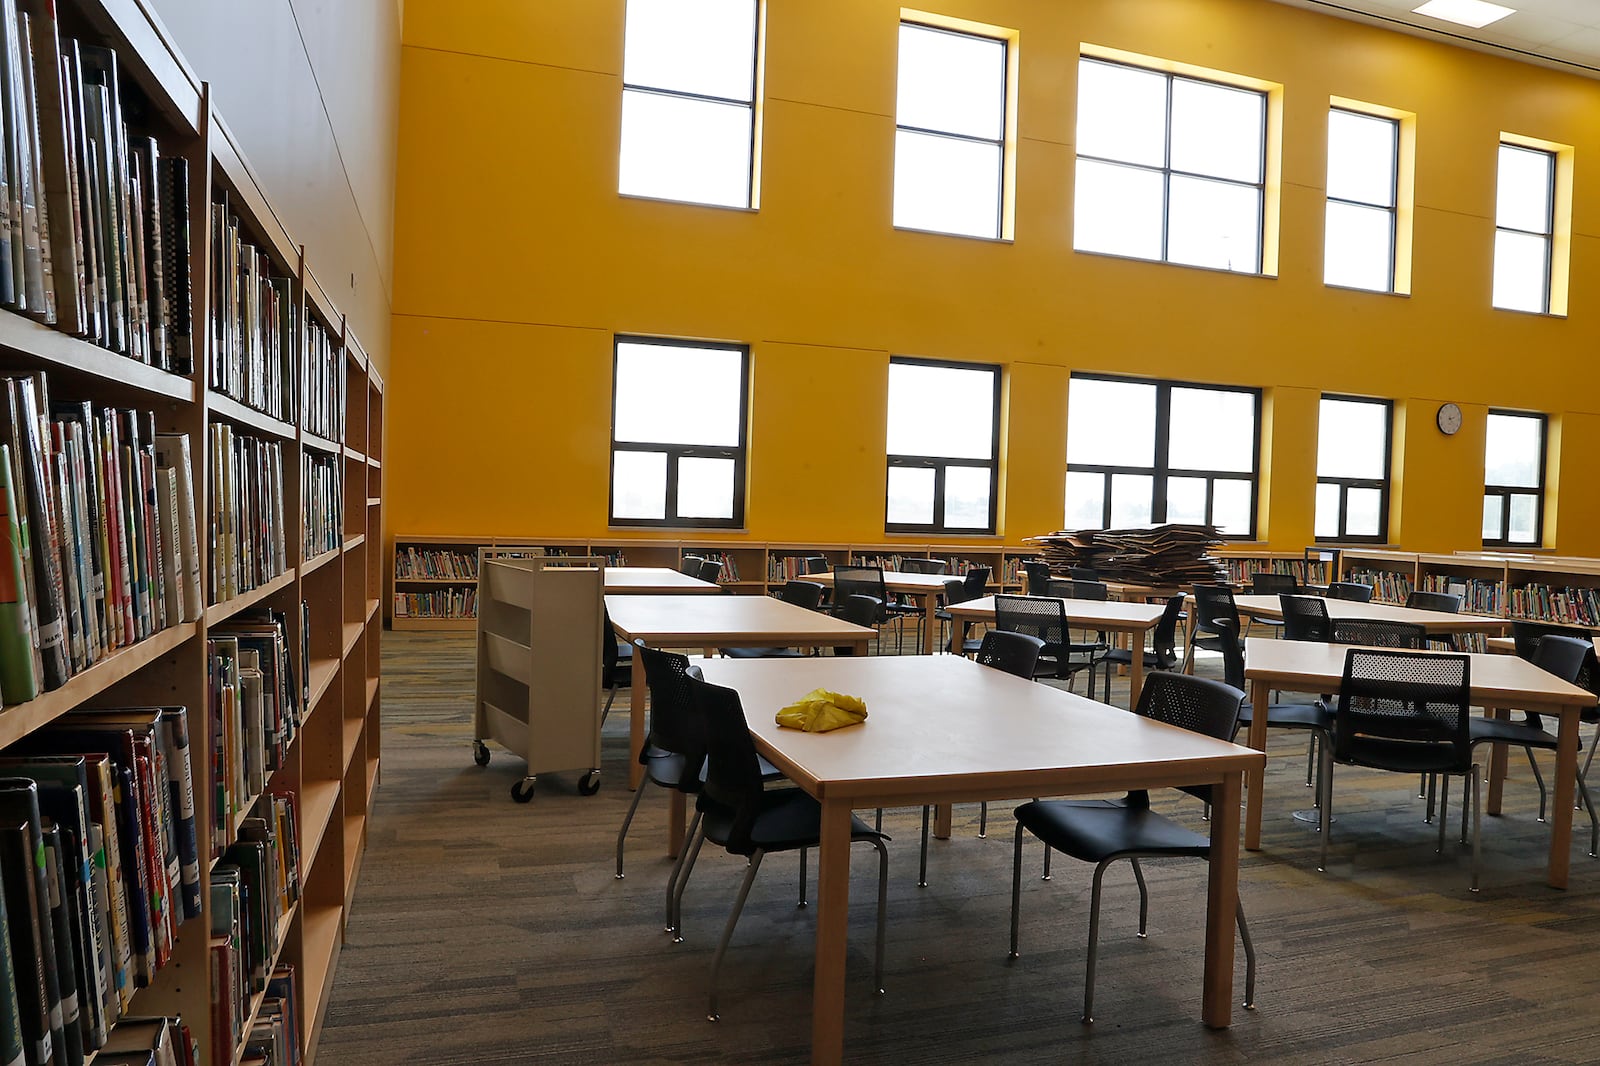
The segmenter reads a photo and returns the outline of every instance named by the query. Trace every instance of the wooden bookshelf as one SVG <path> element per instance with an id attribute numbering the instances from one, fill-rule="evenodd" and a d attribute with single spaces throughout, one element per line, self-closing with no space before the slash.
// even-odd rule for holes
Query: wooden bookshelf
<path id="1" fill-rule="evenodd" d="M 1213 549 L 1212 554 L 1226 567 L 1228 583 L 1241 587 L 1249 587 L 1254 574 L 1260 572 L 1292 575 L 1300 585 L 1323 586 L 1336 579 L 1334 568 L 1327 559 L 1319 558 L 1308 558 L 1306 552 L 1292 552 L 1257 550 L 1245 547 L 1229 548 Z M 1312 554 L 1318 554 L 1314 548 Z"/>
<path id="2" fill-rule="evenodd" d="M 203 598 L 194 621 L 177 622 L 107 655 L 36 698 L 0 708 L 0 747 L 11 744 L 77 708 L 181 703 L 188 707 L 197 822 L 201 835 L 201 914 L 178 925 L 171 960 L 133 997 L 130 1016 L 181 1014 L 208 1066 L 223 1066 L 211 1052 L 210 881 L 214 863 L 205 836 L 214 820 L 207 668 L 208 635 L 253 607 L 268 606 L 288 616 L 292 651 L 309 635 L 311 668 L 303 679 L 293 653 L 294 685 L 309 688 L 299 729 L 282 764 L 268 776 L 267 790 L 295 793 L 302 894 L 273 931 L 270 956 L 296 970 L 300 1050 L 306 1063 L 314 1055 L 370 823 L 380 769 L 381 522 L 385 384 L 276 214 L 204 88 L 185 63 L 147 0 L 59 0 L 59 33 L 116 51 L 123 97 L 138 114 L 139 131 L 157 136 L 162 156 L 188 160 L 192 327 L 184 349 L 192 369 L 182 374 L 160 369 L 8 310 L 0 310 L 0 372 L 46 374 L 54 400 L 89 400 L 96 405 L 154 411 L 156 432 L 188 434 L 193 473 L 196 543 Z M 213 314 L 212 205 L 224 192 L 244 231 L 285 281 L 293 313 L 287 387 L 296 409 L 278 417 L 212 388 L 216 352 L 209 327 Z M 218 424 L 275 442 L 283 449 L 282 518 L 287 549 L 284 571 L 232 596 L 218 597 L 211 591 L 213 484 L 209 430 Z M 330 455 L 339 472 L 342 509 L 337 547 L 302 561 L 301 456 Z M 300 417 L 299 362 L 308 322 L 327 332 L 340 379 L 338 433 L 311 432 Z M 309 634 L 302 628 L 301 603 L 309 606 Z M 262 1008 L 259 992 L 249 999 L 250 1016 Z"/>

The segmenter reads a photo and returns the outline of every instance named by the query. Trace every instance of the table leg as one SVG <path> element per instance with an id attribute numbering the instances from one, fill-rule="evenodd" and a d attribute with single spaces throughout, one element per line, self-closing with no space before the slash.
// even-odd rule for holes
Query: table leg
<path id="1" fill-rule="evenodd" d="M 684 846 L 686 809 L 685 793 L 672 788 L 669 794 L 668 843 L 667 857 L 676 858 Z"/>
<path id="2" fill-rule="evenodd" d="M 1199 605 L 1191 603 L 1187 618 L 1184 623 L 1185 635 L 1185 651 L 1180 671 L 1187 674 L 1193 674 L 1195 654 L 1194 641 L 1197 625 L 1196 613 Z"/>
<path id="3" fill-rule="evenodd" d="M 851 811 L 847 803 L 823 801 L 822 807 L 817 898 L 818 902 L 813 1003 L 812 1060 L 813 1064 L 834 1064 L 842 1062 L 848 920 Z"/>
<path id="4" fill-rule="evenodd" d="M 1144 632 L 1128 634 L 1128 645 L 1130 649 L 1129 674 L 1129 710 L 1137 708 L 1142 689 L 1144 668 Z M 1107 692 L 1107 703 L 1111 694 Z"/>
<path id="5" fill-rule="evenodd" d="M 1549 867 L 1547 880 L 1550 887 L 1564 889 L 1568 886 L 1570 847 L 1579 742 L 1579 715 L 1576 708 L 1561 709 L 1560 716 L 1550 831 L 1551 837 Z"/>
<path id="6" fill-rule="evenodd" d="M 1230 1026 L 1233 1001 L 1233 971 L 1239 852 L 1239 810 L 1242 773 L 1229 773 L 1213 788 L 1202 1013 L 1203 1023 L 1214 1030 Z"/>
<path id="7" fill-rule="evenodd" d="M 1264 787 L 1264 762 L 1249 772 L 1245 784 L 1247 790 L 1245 824 L 1245 847 L 1249 850 L 1260 850 L 1260 831 L 1262 815 L 1262 794 Z M 1251 687 L 1252 718 L 1247 745 L 1259 751 L 1265 751 L 1267 740 L 1267 710 L 1270 698 L 1270 685 L 1265 681 L 1255 681 Z"/>
<path id="8" fill-rule="evenodd" d="M 646 678 L 642 655 L 634 654 L 632 658 L 629 698 L 630 703 L 629 786 L 633 791 L 639 788 L 643 779 L 644 768 L 638 759 L 643 748 L 645 736 L 645 715 L 647 692 Z"/>
<path id="9" fill-rule="evenodd" d="M 933 824 L 931 828 L 932 836 L 938 839 L 949 839 L 952 831 L 952 805 L 947 803 L 935 805 Z"/>
<path id="10" fill-rule="evenodd" d="M 923 653 L 929 655 L 936 654 L 938 649 L 938 640 L 937 635 L 938 621 L 936 615 L 938 595 L 931 592 L 923 594 L 921 603 L 923 610 Z"/>
<path id="11" fill-rule="evenodd" d="M 1503 743 L 1494 743 L 1490 745 L 1491 751 L 1488 778 L 1487 797 L 1483 813 L 1496 816 L 1501 815 L 1503 786 L 1507 773 L 1507 745 Z M 1494 719 L 1507 720 L 1511 716 L 1508 708 L 1486 708 L 1485 714 Z"/>

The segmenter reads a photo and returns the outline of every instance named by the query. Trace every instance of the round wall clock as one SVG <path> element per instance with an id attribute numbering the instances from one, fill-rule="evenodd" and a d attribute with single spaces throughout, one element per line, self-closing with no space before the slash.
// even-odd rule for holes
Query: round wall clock
<path id="1" fill-rule="evenodd" d="M 1438 408 L 1436 419 L 1438 428 L 1444 435 L 1454 435 L 1461 428 L 1463 419 L 1460 407 L 1454 403 L 1445 403 Z"/>

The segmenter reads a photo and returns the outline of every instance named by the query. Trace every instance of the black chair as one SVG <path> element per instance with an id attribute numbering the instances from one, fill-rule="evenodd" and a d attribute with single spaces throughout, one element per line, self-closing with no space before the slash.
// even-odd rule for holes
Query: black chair
<path id="1" fill-rule="evenodd" d="M 1049 564 L 1042 560 L 1023 560 L 1022 565 L 1023 571 L 1027 579 L 1027 590 L 1029 595 L 1042 595 L 1053 575 Z"/>
<path id="2" fill-rule="evenodd" d="M 717 984 L 723 959 L 755 878 L 767 853 L 810 849 L 820 844 L 821 806 L 799 788 L 766 789 L 757 754 L 737 691 L 694 679 L 689 684 L 690 696 L 705 726 L 706 776 L 696 804 L 701 830 L 688 863 L 691 868 L 706 840 L 750 861 L 713 959 L 708 1000 L 708 1020 L 718 1021 Z M 879 853 L 878 913 L 873 989 L 881 994 L 887 894 L 888 855 L 883 836 L 852 815 L 851 841 L 870 843 Z"/>
<path id="3" fill-rule="evenodd" d="M 1385 648 L 1421 650 L 1426 649 L 1427 639 L 1426 629 L 1422 625 L 1385 619 L 1360 619 L 1345 618 L 1332 620 L 1330 638 L 1333 643 L 1362 645 Z"/>
<path id="4" fill-rule="evenodd" d="M 1472 758 L 1470 715 L 1470 656 L 1459 654 L 1422 653 L 1408 650 L 1352 648 L 1347 651 L 1331 742 L 1324 745 L 1321 770 L 1321 850 L 1318 869 L 1325 872 L 1330 825 L 1334 765 L 1340 763 L 1394 772 L 1442 776 L 1438 850 L 1443 849 L 1450 776 L 1462 776 L 1472 791 L 1472 892 L 1478 892 L 1481 833 L 1480 773 Z M 1463 840 L 1465 844 L 1467 811 L 1463 797 Z"/>
<path id="5" fill-rule="evenodd" d="M 1285 594 L 1279 594 L 1283 625 L 1282 636 L 1286 639 L 1304 641 L 1329 642 L 1331 638 L 1331 624 L 1325 599 L 1317 596 Z"/>
<path id="6" fill-rule="evenodd" d="M 1332 582 L 1327 587 L 1327 598 L 1355 602 L 1370 602 L 1373 594 L 1373 586 L 1354 582 Z"/>
<path id="7" fill-rule="evenodd" d="M 1046 646 L 1040 638 L 1023 633 L 991 630 L 982 639 L 976 660 L 981 665 L 1000 670 L 1020 678 L 1031 680 L 1040 654 Z M 979 837 L 986 837 L 987 801 L 980 803 Z M 924 807 L 924 852 L 926 848 L 927 811 Z"/>
<path id="8" fill-rule="evenodd" d="M 1236 644 L 1241 627 L 1232 589 L 1225 585 L 1194 584 L 1192 588 L 1195 604 L 1194 624 L 1190 641 L 1185 654 L 1185 665 L 1192 661 L 1197 647 L 1220 652 L 1224 621 L 1232 621 Z"/>
<path id="9" fill-rule="evenodd" d="M 870 628 L 876 625 L 883 613 L 883 602 L 876 597 L 858 594 L 850 594 L 835 606 L 835 616 L 844 621 Z M 849 656 L 854 654 L 854 648 L 850 646 L 838 646 L 833 649 L 835 655 Z"/>
<path id="10" fill-rule="evenodd" d="M 858 615 L 847 620 L 876 629 L 890 619 L 887 607 L 889 599 L 881 566 L 873 566 L 853 564 L 841 564 L 833 568 L 833 611 L 836 616 L 843 617 L 843 608 L 850 597 L 859 595 L 877 600 L 876 615 L 869 622 Z"/>
<path id="11" fill-rule="evenodd" d="M 1543 637 L 1552 635 L 1572 638 L 1592 645 L 1593 631 L 1582 627 L 1568 626 L 1523 619 L 1514 619 L 1511 623 L 1511 634 L 1517 656 L 1527 661 L 1533 662 L 1540 641 Z"/>
<path id="12" fill-rule="evenodd" d="M 934 558 L 906 558 L 901 561 L 901 570 L 906 573 L 941 575 L 948 572 L 949 564 L 947 560 Z"/>
<path id="13" fill-rule="evenodd" d="M 1044 584 L 1044 590 L 1034 594 L 1071 599 L 1079 599 L 1095 601 L 1107 601 L 1109 597 L 1109 588 L 1105 583 L 1071 578 L 1051 578 Z"/>
<path id="14" fill-rule="evenodd" d="M 1068 573 L 1069 577 L 1075 580 L 1090 581 L 1094 581 L 1098 582 L 1100 579 L 1099 572 L 1093 568 L 1085 567 L 1068 567 Z"/>
<path id="15" fill-rule="evenodd" d="M 825 588 L 820 584 L 792 578 L 784 583 L 775 598 L 809 610 L 818 609 Z M 740 658 L 791 658 L 802 657 L 804 653 L 794 648 L 772 647 L 755 647 L 751 648 L 723 648 L 720 653 L 725 657 Z"/>
<path id="16" fill-rule="evenodd" d="M 804 571 L 807 575 L 828 573 L 830 565 L 825 556 L 816 555 L 814 556 L 806 556 L 803 560 Z"/>
<path id="17" fill-rule="evenodd" d="M 1266 571 L 1258 571 L 1251 574 L 1251 594 L 1256 595 L 1295 595 L 1301 590 L 1296 578 L 1291 574 Z M 1281 630 L 1284 624 L 1281 620 L 1265 618 L 1258 619 L 1252 618 L 1246 629 L 1260 626 L 1275 630 Z"/>
<path id="18" fill-rule="evenodd" d="M 1414 590 L 1408 594 L 1404 604 L 1405 608 L 1435 611 L 1454 614 L 1460 612 L 1462 597 L 1456 594 L 1421 590 Z"/>
<path id="19" fill-rule="evenodd" d="M 898 620 L 897 637 L 897 652 L 901 650 L 901 630 L 908 619 L 915 623 L 917 636 L 917 648 L 921 647 L 922 626 L 925 618 L 925 612 L 921 603 L 909 595 L 901 592 L 887 606 L 890 617 Z M 938 576 L 946 573 L 949 565 L 947 560 L 931 558 L 904 558 L 899 565 L 901 573 Z"/>
<path id="20" fill-rule="evenodd" d="M 702 565 L 705 561 L 702 557 L 686 555 L 682 557 L 679 569 L 682 574 L 695 578 L 700 578 Z"/>
<path id="21" fill-rule="evenodd" d="M 1269 704 L 1265 710 L 1268 729 L 1304 730 L 1312 733 L 1307 752 L 1306 785 L 1312 787 L 1316 753 L 1327 740 L 1333 724 L 1333 714 L 1322 701 Z M 1245 677 L 1245 655 L 1243 647 L 1239 642 L 1222 641 L 1222 652 L 1225 683 L 1248 693 L 1249 689 Z M 1240 708 L 1239 721 L 1240 729 L 1248 729 L 1257 711 L 1248 697 Z M 1227 622 L 1224 628 L 1231 631 L 1235 623 Z"/>
<path id="22" fill-rule="evenodd" d="M 1182 616 L 1185 596 L 1178 594 L 1168 599 L 1160 619 L 1152 631 L 1150 650 L 1140 650 L 1143 669 L 1147 671 L 1164 671 L 1177 669 L 1182 663 L 1176 652 L 1176 639 L 1178 622 Z M 1111 671 L 1114 666 L 1131 666 L 1134 652 L 1132 648 L 1110 648 L 1102 658 L 1105 674 L 1104 686 L 1108 699 L 1111 692 Z"/>
<path id="23" fill-rule="evenodd" d="M 714 584 L 719 582 L 723 564 L 720 559 L 704 558 L 700 560 L 698 577 L 703 581 L 709 582 Z"/>
<path id="24" fill-rule="evenodd" d="M 1035 667 L 1035 677 L 1046 676 L 1066 680 L 1070 691 L 1072 680 L 1078 672 L 1088 671 L 1088 698 L 1094 699 L 1094 668 L 1108 648 L 1101 644 L 1075 644 L 1070 640 L 1069 625 L 1064 603 L 1059 599 L 1046 597 L 997 595 L 995 599 L 995 628 L 1003 631 L 1027 633 L 1042 640 L 1046 646 Z"/>
<path id="25" fill-rule="evenodd" d="M 952 578 L 945 581 L 943 599 L 946 606 L 981 598 L 986 590 L 991 568 L 982 566 L 973 566 L 959 579 Z M 964 640 L 959 652 L 952 645 L 954 638 L 944 644 L 952 654 L 974 655 L 981 645 L 981 638 L 970 637 Z M 953 624 L 953 620 L 948 610 L 937 610 L 935 616 L 940 622 Z"/>
<path id="26" fill-rule="evenodd" d="M 602 687 L 608 692 L 600 720 L 602 728 L 611 709 L 618 689 L 630 685 L 631 679 L 633 645 L 620 642 L 607 612 L 603 612 L 604 632 L 602 647 Z"/>
<path id="27" fill-rule="evenodd" d="M 1145 937 L 1148 899 L 1140 858 L 1210 858 L 1210 839 L 1150 810 L 1148 791 L 1129 792 L 1121 801 L 1051 800 L 1029 802 L 1016 808 L 1017 828 L 1014 850 L 1010 956 L 1018 957 L 1021 862 L 1025 830 L 1042 840 L 1048 852 L 1059 851 L 1095 866 L 1092 884 L 1089 937 L 1082 1021 L 1092 1023 L 1102 876 L 1112 861 L 1129 858 L 1140 893 L 1139 937 Z M 1168 672 L 1148 678 L 1135 712 L 1144 717 L 1225 740 L 1234 734 L 1243 693 L 1236 688 L 1211 680 Z M 1254 1008 L 1255 956 L 1241 900 L 1235 914 L 1246 957 L 1245 1008 Z M 1209 803 L 1211 786 L 1196 786 L 1182 790 Z"/>

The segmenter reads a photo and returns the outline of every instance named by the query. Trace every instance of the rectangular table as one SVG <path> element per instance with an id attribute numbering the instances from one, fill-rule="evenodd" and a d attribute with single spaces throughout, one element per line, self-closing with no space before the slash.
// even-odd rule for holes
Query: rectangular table
<path id="1" fill-rule="evenodd" d="M 946 581 L 955 579 L 958 575 L 930 574 L 883 571 L 885 590 L 889 593 L 910 595 L 917 599 L 923 613 L 923 653 L 931 655 L 937 652 L 937 640 L 938 622 L 936 618 L 938 598 L 944 591 Z M 796 579 L 815 582 L 831 589 L 835 583 L 832 572 L 824 574 L 808 574 Z"/>
<path id="2" fill-rule="evenodd" d="M 1578 726 L 1581 709 L 1596 704 L 1595 694 L 1559 679 L 1519 658 L 1500 654 L 1470 654 L 1471 703 L 1495 714 L 1518 708 L 1552 715 L 1559 720 L 1554 793 L 1550 823 L 1551 836 L 1547 880 L 1552 888 L 1566 888 L 1568 880 L 1571 830 L 1578 748 Z M 1263 638 L 1246 639 L 1246 675 L 1253 707 L 1268 707 L 1270 690 L 1333 694 L 1339 693 L 1348 645 Z M 1249 777 L 1244 847 L 1259 851 L 1264 763 Z M 1251 747 L 1264 752 L 1267 739 L 1267 715 L 1254 714 L 1248 739 Z M 1493 792 L 1490 813 L 1498 813 L 1498 791 Z"/>
<path id="3" fill-rule="evenodd" d="M 1503 617 L 1433 611 L 1382 603 L 1365 603 L 1330 598 L 1325 600 L 1330 619 L 1363 619 L 1395 621 L 1422 625 L 1430 636 L 1463 633 L 1501 634 L 1510 625 L 1509 620 Z M 1277 595 L 1235 595 L 1234 601 L 1239 614 L 1253 618 L 1282 621 L 1281 601 Z M 1191 629 L 1196 621 L 1191 610 Z"/>
<path id="4" fill-rule="evenodd" d="M 686 575 L 674 569 L 661 567 L 608 567 L 604 567 L 604 589 L 607 594 L 659 595 L 712 594 L 722 591 L 718 584 Z"/>
<path id="5" fill-rule="evenodd" d="M 813 1063 L 842 1061 L 851 815 L 853 809 L 1097 793 L 1207 783 L 1217 786 L 1212 807 L 1202 1017 L 1214 1029 L 1231 1023 L 1235 908 L 1237 896 L 1238 812 L 1242 776 L 1265 765 L 1262 753 L 1149 720 L 955 656 L 715 661 L 702 664 L 706 680 L 738 690 L 759 752 L 823 805 L 812 1032 Z M 817 685 L 863 697 L 869 714 L 863 724 L 822 735 L 777 728 L 775 711 Z"/>

